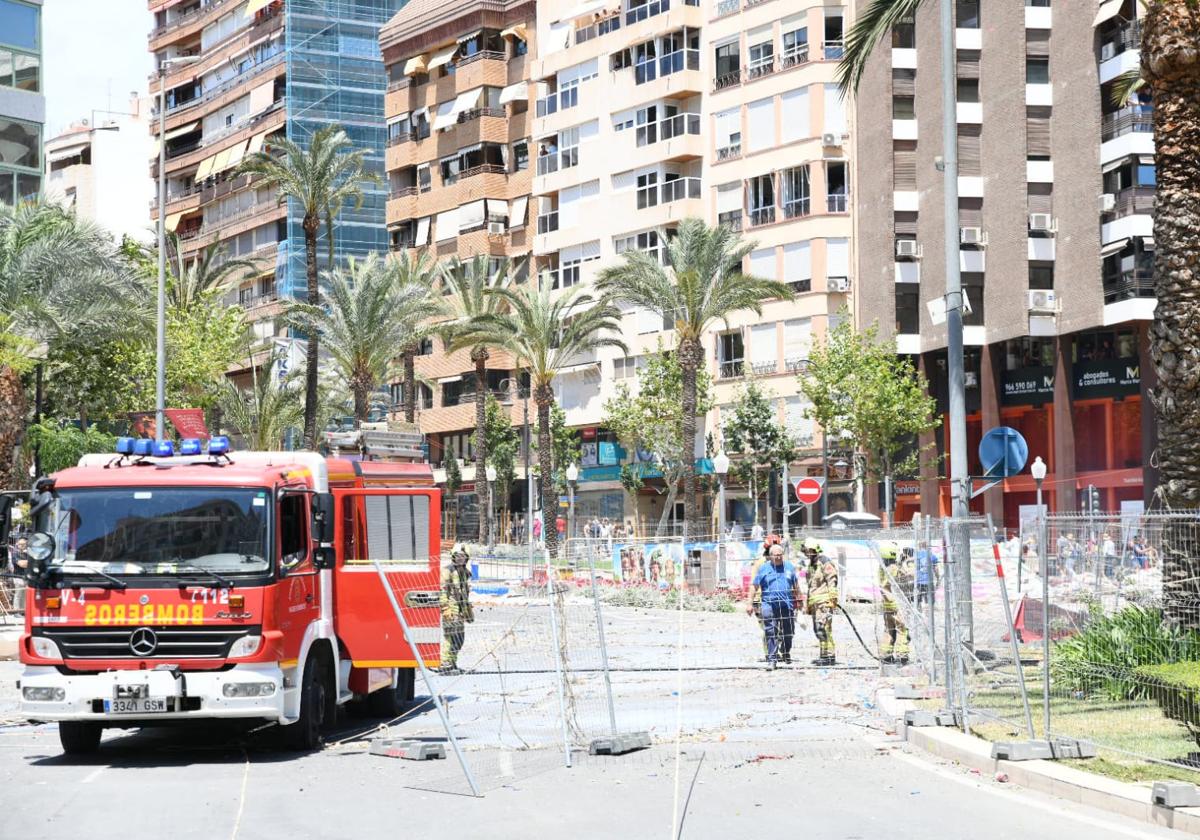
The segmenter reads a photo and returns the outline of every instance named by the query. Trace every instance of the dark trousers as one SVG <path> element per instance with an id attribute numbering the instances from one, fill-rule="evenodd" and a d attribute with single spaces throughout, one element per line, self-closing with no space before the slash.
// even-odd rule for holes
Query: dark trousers
<path id="1" fill-rule="evenodd" d="M 761 609 L 767 644 L 767 660 L 773 662 L 780 658 L 790 658 L 795 626 L 795 608 L 786 602 L 769 602 L 764 600 Z"/>

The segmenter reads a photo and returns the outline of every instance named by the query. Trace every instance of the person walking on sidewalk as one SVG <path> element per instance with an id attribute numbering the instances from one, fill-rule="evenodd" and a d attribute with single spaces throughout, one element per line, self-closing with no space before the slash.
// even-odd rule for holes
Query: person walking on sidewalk
<path id="1" fill-rule="evenodd" d="M 784 559 L 784 550 L 782 544 L 772 544 L 767 561 L 759 569 L 754 577 L 752 601 L 756 596 L 760 601 L 762 621 L 766 639 L 768 668 L 774 670 L 779 660 L 791 664 L 791 648 L 794 635 L 796 606 L 801 600 L 798 575 L 793 565 Z"/>
<path id="2" fill-rule="evenodd" d="M 445 567 L 442 574 L 440 600 L 443 635 L 442 655 L 440 672 L 446 674 L 456 674 L 460 672 L 457 666 L 458 655 L 465 641 L 465 624 L 474 622 L 473 608 L 470 603 L 470 573 L 468 567 L 469 556 L 465 546 L 461 543 L 454 546 L 451 553 L 451 563 Z"/>
<path id="3" fill-rule="evenodd" d="M 814 634 L 818 640 L 819 657 L 812 662 L 819 666 L 836 666 L 836 651 L 833 633 L 833 616 L 838 604 L 838 574 L 836 565 L 824 553 L 822 544 L 814 538 L 807 538 L 803 544 L 803 551 L 808 557 L 807 584 L 807 611 L 812 617 Z"/>

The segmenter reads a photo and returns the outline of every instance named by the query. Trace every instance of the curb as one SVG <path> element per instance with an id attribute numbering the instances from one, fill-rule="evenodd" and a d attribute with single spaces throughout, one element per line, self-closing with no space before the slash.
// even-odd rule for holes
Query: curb
<path id="1" fill-rule="evenodd" d="M 987 777 L 1005 773 L 1011 783 L 1080 804 L 1143 821 L 1150 824 L 1200 836 L 1200 808 L 1193 807 L 1172 809 L 1152 804 L 1150 786 L 1121 782 L 1063 764 L 1045 760 L 1013 761 L 991 758 L 992 743 L 946 727 L 912 727 L 903 725 L 903 712 L 913 704 L 896 700 L 889 689 L 878 692 L 878 707 L 890 716 L 898 712 L 897 730 L 908 743 L 929 753 L 958 763 Z"/>

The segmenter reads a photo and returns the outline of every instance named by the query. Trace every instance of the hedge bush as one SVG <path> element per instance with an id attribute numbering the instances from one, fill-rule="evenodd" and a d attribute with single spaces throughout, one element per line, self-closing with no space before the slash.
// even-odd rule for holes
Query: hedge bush
<path id="1" fill-rule="evenodd" d="M 1180 722 L 1186 727 L 1193 738 L 1200 746 L 1200 663 L 1192 662 L 1173 663 L 1143 666 L 1136 669 L 1137 675 L 1149 694 L 1159 706 L 1166 717 Z"/>

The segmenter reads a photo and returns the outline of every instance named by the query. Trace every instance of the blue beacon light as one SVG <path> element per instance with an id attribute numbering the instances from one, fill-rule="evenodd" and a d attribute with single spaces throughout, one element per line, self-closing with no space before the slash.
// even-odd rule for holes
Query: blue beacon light
<path id="1" fill-rule="evenodd" d="M 131 437 L 119 437 L 116 441 L 116 445 L 115 450 L 118 455 L 130 455 L 134 454 L 135 439 Z"/>
<path id="2" fill-rule="evenodd" d="M 201 454 L 201 443 L 199 439 L 185 439 L 181 441 L 179 454 L 183 456 L 192 456 Z"/>
<path id="3" fill-rule="evenodd" d="M 172 457 L 174 454 L 174 445 L 172 441 L 162 441 L 154 444 L 153 451 L 154 456 L 159 457 Z"/>
<path id="4" fill-rule="evenodd" d="M 223 455 L 228 453 L 230 448 L 228 437 L 223 435 L 210 437 L 208 451 L 209 455 Z"/>
<path id="5" fill-rule="evenodd" d="M 136 439 L 133 444 L 133 454 L 137 456 L 149 456 L 153 454 L 154 441 L 150 439 Z"/>

